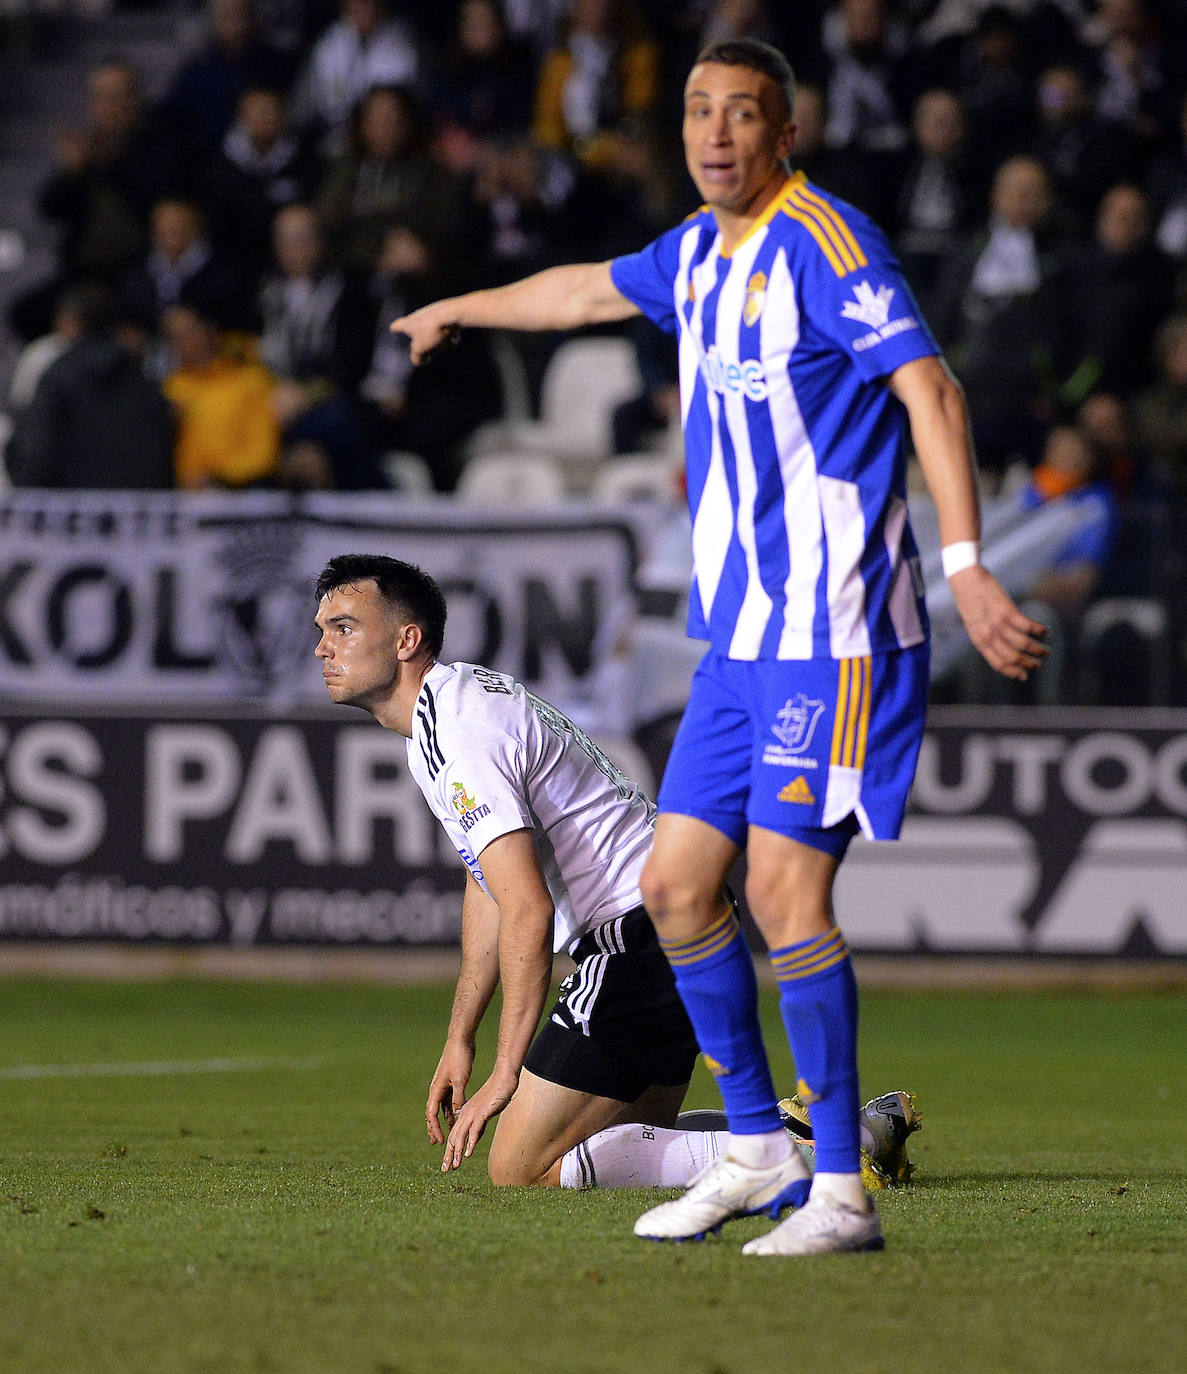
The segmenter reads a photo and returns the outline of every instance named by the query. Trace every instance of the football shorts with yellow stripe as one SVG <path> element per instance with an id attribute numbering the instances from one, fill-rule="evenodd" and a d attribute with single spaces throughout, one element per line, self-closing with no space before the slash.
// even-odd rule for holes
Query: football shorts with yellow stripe
<path id="1" fill-rule="evenodd" d="M 894 839 L 899 832 L 921 742 L 927 697 L 928 649 L 924 646 L 848 659 L 734 661 L 710 650 L 697 668 L 689 703 L 674 742 L 659 796 L 659 811 L 690 815 L 711 824 L 741 846 L 751 823 L 840 855 L 857 829 L 874 839 Z"/>

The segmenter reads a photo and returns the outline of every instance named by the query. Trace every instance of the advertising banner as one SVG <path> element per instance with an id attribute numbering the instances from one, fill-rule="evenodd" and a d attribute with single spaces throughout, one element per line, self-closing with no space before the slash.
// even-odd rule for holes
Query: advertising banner
<path id="1" fill-rule="evenodd" d="M 16 491 L 0 497 L 0 697 L 48 702 L 175 703 L 254 702 L 274 708 L 323 704 L 324 688 L 313 654 L 313 580 L 330 557 L 345 552 L 387 553 L 421 565 L 443 584 L 450 608 L 444 656 L 505 670 L 575 714 L 598 697 L 596 678 L 607 644 L 633 612 L 633 578 L 637 557 L 635 532 L 624 516 L 582 509 L 498 513 L 445 501 L 403 502 L 389 494 L 313 494 L 298 498 L 266 492 L 196 494 Z"/>
<path id="2" fill-rule="evenodd" d="M 901 841 L 893 844 L 855 843 L 837 881 L 837 906 L 850 945 L 867 950 L 961 953 L 1045 953 L 1065 955 L 1187 955 L 1187 713 L 1178 711 L 933 708 Z"/>
<path id="3" fill-rule="evenodd" d="M 0 713 L 0 939 L 97 939 L 386 945 L 453 943 L 458 937 L 463 870 L 408 773 L 404 740 L 349 708 L 289 711 L 283 718 L 235 705 L 207 712 L 160 708 L 134 717 L 115 709 L 50 709 L 30 704 Z M 855 843 L 838 880 L 837 909 L 851 946 L 867 951 L 1187 956 L 1187 712 L 937 711 L 929 727 L 904 836 L 898 844 Z"/>

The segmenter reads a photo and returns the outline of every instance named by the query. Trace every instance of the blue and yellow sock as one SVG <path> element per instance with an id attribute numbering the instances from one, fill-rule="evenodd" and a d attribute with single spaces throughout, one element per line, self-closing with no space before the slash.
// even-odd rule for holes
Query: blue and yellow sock
<path id="1" fill-rule="evenodd" d="M 694 940 L 660 943 L 672 967 L 678 989 L 707 1064 L 720 1088 L 731 1133 L 749 1135 L 781 1130 L 775 1093 L 757 1016 L 757 983 L 752 959 L 734 912 L 728 910 Z"/>
<path id="2" fill-rule="evenodd" d="M 816 1170 L 828 1173 L 856 1173 L 860 1170 L 858 1113 L 860 1108 L 857 1067 L 857 989 L 847 946 L 839 927 L 833 927 L 823 935 L 771 952 L 771 962 L 780 987 L 780 1005 L 796 1068 L 798 1093 L 809 1109 L 816 1149 Z"/>

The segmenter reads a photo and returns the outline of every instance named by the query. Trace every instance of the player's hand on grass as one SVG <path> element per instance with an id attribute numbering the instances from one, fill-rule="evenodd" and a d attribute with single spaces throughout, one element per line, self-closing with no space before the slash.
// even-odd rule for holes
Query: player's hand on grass
<path id="1" fill-rule="evenodd" d="M 473 1069 L 474 1049 L 472 1044 L 447 1042 L 431 1082 L 425 1112 L 429 1140 L 436 1144 L 445 1144 L 447 1131 L 453 1128 L 459 1112 L 466 1102 L 465 1091 Z"/>
<path id="2" fill-rule="evenodd" d="M 460 1167 L 461 1163 L 472 1154 L 489 1121 L 506 1107 L 516 1091 L 519 1075 L 496 1067 L 486 1082 L 460 1110 L 449 1134 L 441 1167 L 443 1172 Z"/>
<path id="3" fill-rule="evenodd" d="M 455 302 L 443 299 L 393 321 L 389 326 L 390 332 L 406 334 L 409 339 L 411 360 L 415 366 L 428 361 L 435 355 L 456 343 L 461 334 L 455 315 Z"/>
<path id="4" fill-rule="evenodd" d="M 993 575 L 980 564 L 963 569 L 948 580 L 957 609 L 972 643 L 995 670 L 1008 678 L 1025 681 L 1049 652 L 1043 641 L 1047 628 L 1023 613 Z"/>

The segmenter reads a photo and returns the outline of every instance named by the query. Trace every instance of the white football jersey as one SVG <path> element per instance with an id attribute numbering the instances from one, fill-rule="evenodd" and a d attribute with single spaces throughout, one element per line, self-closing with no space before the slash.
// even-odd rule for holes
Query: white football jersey
<path id="1" fill-rule="evenodd" d="M 655 805 L 564 715 L 509 676 L 470 663 L 436 664 L 426 677 L 415 706 L 412 737 L 407 744 L 410 772 L 466 865 L 489 896 L 480 858 L 485 847 L 502 835 L 525 828 L 533 832 L 541 870 L 555 906 L 555 950 L 569 950 L 585 934 L 641 904 L 639 878 L 652 841 Z"/>

